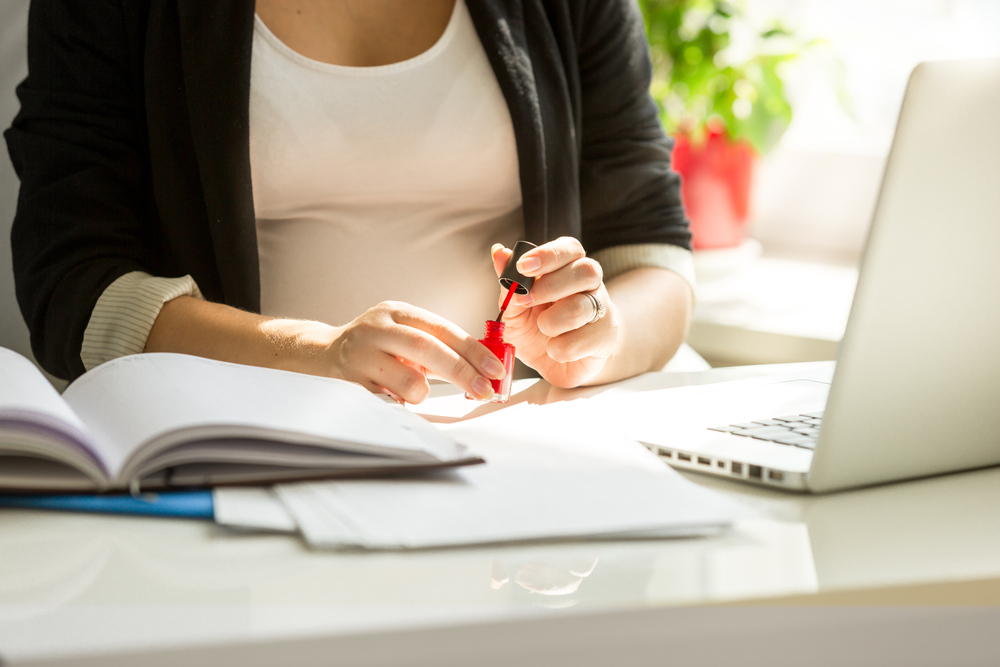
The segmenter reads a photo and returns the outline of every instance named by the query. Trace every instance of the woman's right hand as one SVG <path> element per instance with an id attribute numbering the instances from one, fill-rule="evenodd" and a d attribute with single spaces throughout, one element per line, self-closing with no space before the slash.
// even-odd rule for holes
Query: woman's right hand
<path id="1" fill-rule="evenodd" d="M 452 323 L 427 311 L 405 303 L 389 301 L 378 304 L 344 326 L 332 328 L 332 337 L 321 357 L 313 362 L 327 365 L 327 372 L 321 374 L 359 383 L 374 393 L 385 393 L 411 403 L 421 403 L 429 393 L 428 375 L 443 379 L 484 400 L 493 395 L 490 379 L 502 379 L 505 373 L 503 365 L 490 350 Z"/>
<path id="2" fill-rule="evenodd" d="M 501 379 L 504 375 L 503 365 L 484 345 L 452 323 L 423 309 L 402 302 L 385 302 L 373 307 L 345 326 L 333 326 L 313 321 L 271 318 L 183 295 L 164 304 L 147 339 L 146 352 L 180 352 L 226 361 L 288 370 L 357 382 L 372 392 L 385 394 L 412 403 L 422 402 L 429 394 L 428 374 L 453 383 L 471 395 L 485 399 L 492 397 L 491 379 Z"/>

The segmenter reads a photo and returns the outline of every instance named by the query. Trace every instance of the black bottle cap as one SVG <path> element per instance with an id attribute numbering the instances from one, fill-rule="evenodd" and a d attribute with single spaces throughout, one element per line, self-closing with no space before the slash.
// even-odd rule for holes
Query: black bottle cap
<path id="1" fill-rule="evenodd" d="M 529 242 L 521 240 L 516 243 L 513 249 L 513 253 L 506 265 L 504 270 L 499 279 L 500 283 L 504 289 L 509 289 L 512 283 L 516 282 L 518 286 L 515 291 L 519 294 L 528 294 L 535 278 L 524 276 L 516 270 L 516 264 L 520 257 L 537 246 Z"/>

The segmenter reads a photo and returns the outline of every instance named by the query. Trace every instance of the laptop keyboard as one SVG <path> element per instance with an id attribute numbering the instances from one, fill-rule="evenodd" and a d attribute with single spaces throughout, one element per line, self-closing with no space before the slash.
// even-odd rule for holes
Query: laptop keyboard
<path id="1" fill-rule="evenodd" d="M 822 422 L 823 411 L 795 415 L 790 415 L 745 423 L 710 428 L 710 430 L 733 434 L 739 436 L 748 437 L 806 449 L 813 450 L 819 434 L 819 430 Z"/>

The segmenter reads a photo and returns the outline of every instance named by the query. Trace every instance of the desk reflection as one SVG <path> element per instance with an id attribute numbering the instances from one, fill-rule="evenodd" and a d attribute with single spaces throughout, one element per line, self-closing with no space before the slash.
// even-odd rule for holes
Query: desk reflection
<path id="1" fill-rule="evenodd" d="M 1000 469 L 989 469 L 821 497 L 804 497 L 707 478 L 694 478 L 755 507 L 763 517 L 743 522 L 721 536 L 690 539 L 519 545 L 397 553 L 338 553 L 309 551 L 296 537 L 235 533 L 208 523 L 11 510 L 0 513 L 0 643 L 8 656 L 17 656 L 19 646 L 37 646 L 38 633 L 50 633 L 55 650 L 128 649 L 131 641 L 158 642 L 264 639 L 295 633 L 349 632 L 418 626 L 436 622 L 472 622 L 574 611 L 708 604 L 827 591 L 1000 577 Z"/>

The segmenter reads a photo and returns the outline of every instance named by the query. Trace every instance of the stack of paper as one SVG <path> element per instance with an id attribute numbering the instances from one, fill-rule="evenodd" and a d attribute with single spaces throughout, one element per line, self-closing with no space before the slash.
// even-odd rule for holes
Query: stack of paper
<path id="1" fill-rule="evenodd" d="M 279 529 L 293 522 L 312 546 L 328 548 L 407 549 L 519 541 L 588 538 L 671 537 L 702 535 L 722 530 L 746 511 L 729 500 L 690 482 L 665 465 L 641 445 L 588 424 L 577 406 L 554 405 L 546 406 L 517 405 L 490 415 L 448 426 L 449 434 L 487 460 L 485 465 L 406 478 L 286 484 L 274 488 L 289 517 L 281 518 L 273 498 L 259 492 L 220 490 L 216 491 L 216 519 L 224 524 L 250 526 L 267 515 L 270 528 Z"/>

